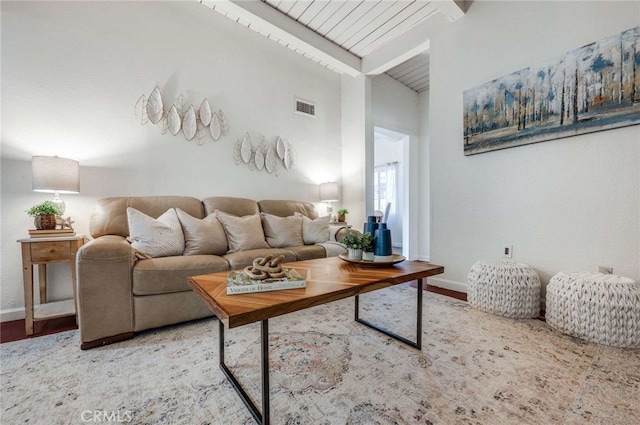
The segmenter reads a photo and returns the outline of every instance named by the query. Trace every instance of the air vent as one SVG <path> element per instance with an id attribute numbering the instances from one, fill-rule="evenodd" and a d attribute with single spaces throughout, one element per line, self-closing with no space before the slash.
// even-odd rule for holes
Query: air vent
<path id="1" fill-rule="evenodd" d="M 299 99 L 295 99 L 295 112 L 298 113 L 309 116 L 314 117 L 315 117 L 315 104 Z"/>

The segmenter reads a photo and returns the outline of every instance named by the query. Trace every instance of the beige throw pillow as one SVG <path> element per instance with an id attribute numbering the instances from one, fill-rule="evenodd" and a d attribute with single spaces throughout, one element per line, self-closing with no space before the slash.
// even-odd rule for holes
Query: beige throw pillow
<path id="1" fill-rule="evenodd" d="M 267 243 L 273 248 L 281 248 L 304 245 L 302 233 L 302 218 L 295 216 L 281 217 L 265 213 L 261 213 L 263 227 Z"/>
<path id="2" fill-rule="evenodd" d="M 330 231 L 329 224 L 331 217 L 330 215 L 311 220 L 309 217 L 297 212 L 294 215 L 302 218 L 302 232 L 304 244 L 309 245 L 327 242 L 330 238 Z"/>
<path id="3" fill-rule="evenodd" d="M 239 217 L 216 210 L 215 212 L 223 226 L 228 239 L 228 253 L 253 249 L 270 248 L 265 239 L 260 216 L 257 214 Z"/>
<path id="4" fill-rule="evenodd" d="M 199 219 L 190 215 L 177 207 L 176 211 L 183 230 L 185 241 L 185 247 L 183 255 L 223 255 L 228 251 L 227 238 L 223 227 L 215 213 L 213 213 L 203 219 Z"/>
<path id="5" fill-rule="evenodd" d="M 182 255 L 185 245 L 183 233 L 176 211 L 172 208 L 168 210 L 156 219 L 145 214 L 131 207 L 127 207 L 127 215 L 129 230 L 129 235 L 128 239 L 131 243 L 132 247 L 145 257 L 151 258 Z"/>

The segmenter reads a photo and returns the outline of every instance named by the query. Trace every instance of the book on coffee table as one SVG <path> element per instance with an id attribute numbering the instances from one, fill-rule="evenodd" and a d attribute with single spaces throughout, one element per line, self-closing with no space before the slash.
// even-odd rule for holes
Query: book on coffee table
<path id="1" fill-rule="evenodd" d="M 227 294 L 238 294 L 258 292 L 262 292 L 306 287 L 306 279 L 302 276 L 293 268 L 283 268 L 286 276 L 282 278 L 269 278 L 262 280 L 258 280 L 252 279 L 242 271 L 230 271 L 227 277 Z"/>

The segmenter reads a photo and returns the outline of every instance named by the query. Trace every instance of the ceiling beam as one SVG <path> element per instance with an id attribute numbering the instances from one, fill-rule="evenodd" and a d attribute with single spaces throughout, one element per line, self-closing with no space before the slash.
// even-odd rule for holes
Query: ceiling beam
<path id="1" fill-rule="evenodd" d="M 454 21 L 460 18 L 465 15 L 465 10 L 464 1 L 460 0 L 434 0 L 434 5 L 438 8 L 440 12 L 444 14 L 449 22 Z"/>
<path id="2" fill-rule="evenodd" d="M 366 56 L 362 60 L 361 70 L 365 75 L 377 75 L 383 73 L 396 66 L 422 53 L 429 51 L 430 47 L 430 40 L 433 35 L 445 29 L 452 16 L 463 16 L 464 12 L 460 8 L 459 2 L 452 0 L 435 0 L 434 3 L 440 13 L 435 14 Z"/>
<path id="3" fill-rule="evenodd" d="M 391 54 L 385 56 L 381 54 L 377 55 L 375 52 L 367 56 L 363 59 L 363 73 L 370 75 L 375 75 L 383 73 L 408 60 L 416 56 L 429 50 L 430 46 L 430 41 L 426 40 L 406 50 L 400 51 L 403 53 L 396 53 L 401 50 L 397 50 L 394 52 L 388 52 Z"/>
<path id="4" fill-rule="evenodd" d="M 383 73 L 413 57 L 430 50 L 431 45 L 430 40 L 433 35 L 443 30 L 448 24 L 447 20 L 442 14 L 438 13 L 424 21 L 380 48 L 366 56 L 362 60 L 362 72 L 367 75 L 375 75 Z"/>
<path id="5" fill-rule="evenodd" d="M 203 4 L 242 23 L 248 22 L 251 27 L 266 35 L 270 35 L 272 38 L 279 39 L 281 44 L 287 44 L 304 52 L 316 60 L 323 62 L 338 71 L 355 77 L 361 73 L 361 59 L 314 32 L 265 3 L 261 1 L 219 0 L 197 0 Z"/>

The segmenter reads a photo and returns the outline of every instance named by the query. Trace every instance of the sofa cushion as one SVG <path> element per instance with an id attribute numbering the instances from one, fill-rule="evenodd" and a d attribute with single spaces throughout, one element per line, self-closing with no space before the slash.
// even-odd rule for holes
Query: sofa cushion
<path id="1" fill-rule="evenodd" d="M 314 205 L 311 203 L 299 201 L 283 200 L 260 200 L 258 204 L 260 211 L 266 213 L 282 217 L 292 216 L 297 212 L 302 214 L 312 219 L 318 218 Z"/>
<path id="2" fill-rule="evenodd" d="M 227 237 L 228 245 L 228 253 L 264 248 L 270 248 L 265 239 L 260 216 L 257 214 L 239 217 L 216 210 L 217 215 L 224 228 Z"/>
<path id="3" fill-rule="evenodd" d="M 275 258 L 280 255 L 284 255 L 284 262 L 292 262 L 297 261 L 296 255 L 291 250 L 285 249 L 269 248 L 267 249 L 258 249 L 242 251 L 226 254 L 223 258 L 228 261 L 231 269 L 235 270 L 242 269 L 253 264 L 253 260 L 260 257 L 264 257 L 270 254 Z"/>
<path id="4" fill-rule="evenodd" d="M 330 215 L 318 218 L 313 220 L 302 214 L 296 212 L 296 216 L 300 216 L 302 219 L 302 231 L 304 244 L 309 245 L 327 242 L 330 238 L 330 233 L 329 224 L 331 217 Z"/>
<path id="5" fill-rule="evenodd" d="M 176 256 L 146 259 L 136 262 L 133 271 L 133 295 L 142 295 L 163 294 L 184 291 L 191 291 L 188 281 L 188 277 L 198 275 L 229 270 L 229 263 L 222 257 L 211 255 L 192 255 L 190 256 Z"/>
<path id="6" fill-rule="evenodd" d="M 270 247 L 275 248 L 283 248 L 304 245 L 302 226 L 302 218 L 298 216 L 280 217 L 271 214 L 261 213 L 262 224 L 266 240 Z"/>
<path id="7" fill-rule="evenodd" d="M 204 208 L 206 215 L 209 215 L 217 210 L 225 212 L 225 213 L 241 217 L 249 215 L 258 214 L 260 211 L 257 202 L 251 199 L 231 197 L 224 197 L 219 196 L 215 197 L 209 197 L 202 200 L 202 204 Z"/>
<path id="8" fill-rule="evenodd" d="M 128 225 L 130 230 L 130 235 L 128 239 L 131 243 L 133 248 L 144 256 L 149 258 L 162 257 L 176 255 L 181 255 L 184 250 L 184 238 L 182 228 L 178 219 L 175 209 L 171 208 L 156 219 L 145 214 L 129 206 L 127 209 Z"/>
<path id="9" fill-rule="evenodd" d="M 325 248 L 321 245 L 304 245 L 287 248 L 296 255 L 297 261 L 300 261 L 327 257 L 327 252 Z"/>
<path id="10" fill-rule="evenodd" d="M 198 199 L 192 197 L 174 196 L 150 196 L 146 197 L 113 197 L 100 199 L 92 209 L 90 223 L 90 233 L 93 238 L 97 238 L 104 235 L 118 235 L 124 237 L 130 236 L 128 224 L 126 208 L 130 207 L 134 208 L 141 212 L 150 216 L 156 218 L 162 214 L 170 208 L 179 208 L 191 215 L 198 218 L 204 218 L 202 202 Z"/>
<path id="11" fill-rule="evenodd" d="M 185 241 L 185 247 L 183 255 L 204 255 L 208 254 L 217 255 L 224 255 L 227 251 L 228 247 L 226 234 L 223 227 L 215 213 L 211 214 L 203 219 L 195 218 L 177 207 L 176 211 L 183 230 Z"/>

